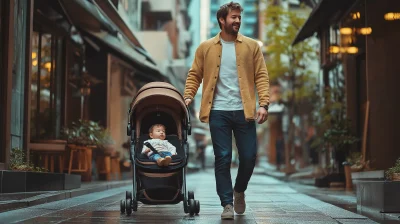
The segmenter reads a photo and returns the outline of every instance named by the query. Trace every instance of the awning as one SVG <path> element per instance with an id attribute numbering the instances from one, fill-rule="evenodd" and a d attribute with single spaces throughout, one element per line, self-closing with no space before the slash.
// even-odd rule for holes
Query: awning
<path id="1" fill-rule="evenodd" d="M 84 36 L 91 39 L 91 40 L 102 44 L 117 55 L 128 61 L 133 63 L 133 67 L 139 70 L 138 74 L 142 76 L 147 76 L 147 80 L 158 81 L 162 80 L 165 81 L 169 81 L 168 78 L 161 74 L 159 70 L 155 65 L 148 61 L 146 57 L 138 52 L 138 51 L 109 33 L 104 31 L 100 32 L 83 31 Z"/>
<path id="2" fill-rule="evenodd" d="M 84 0 L 59 0 L 64 9 L 69 17 L 70 20 L 75 24 L 79 24 L 80 28 L 87 29 L 94 31 L 98 31 L 102 29 L 114 34 L 118 33 L 114 25 L 105 17 L 101 13 L 96 6 L 88 1 Z"/>
<path id="3" fill-rule="evenodd" d="M 309 17 L 303 26 L 299 31 L 292 44 L 292 46 L 302 41 L 311 36 L 321 28 L 328 26 L 335 22 L 343 16 L 347 11 L 351 7 L 358 1 L 356 0 L 321 0 L 319 4 L 314 8 Z"/>
<path id="4" fill-rule="evenodd" d="M 116 53 L 124 59 L 132 63 L 133 67 L 138 70 L 138 74 L 145 75 L 147 80 L 164 81 L 169 81 L 167 77 L 161 74 L 159 70 L 153 62 L 148 60 L 150 58 L 143 54 L 143 50 L 133 44 L 134 43 L 129 44 L 117 38 L 118 31 L 116 25 L 100 12 L 96 5 L 87 1 L 77 0 L 60 0 L 64 9 L 66 14 L 69 15 L 69 19 L 80 29 L 85 36 L 103 44 L 108 47 L 111 51 Z"/>

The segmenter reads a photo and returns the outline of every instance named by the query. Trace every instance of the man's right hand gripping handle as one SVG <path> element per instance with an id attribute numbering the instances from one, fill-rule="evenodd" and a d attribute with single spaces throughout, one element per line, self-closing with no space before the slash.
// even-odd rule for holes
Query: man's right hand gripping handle
<path id="1" fill-rule="evenodd" d="M 185 102 L 186 106 L 189 106 L 192 101 L 193 100 L 188 98 L 184 100 L 186 101 Z"/>

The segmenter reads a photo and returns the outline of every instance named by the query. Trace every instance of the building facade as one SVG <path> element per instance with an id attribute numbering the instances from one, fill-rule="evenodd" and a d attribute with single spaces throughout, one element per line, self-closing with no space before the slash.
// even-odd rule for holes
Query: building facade
<path id="1" fill-rule="evenodd" d="M 4 125 L 0 129 L 0 169 L 8 169 L 11 149 L 17 147 L 24 149 L 28 155 L 33 144 L 45 144 L 51 149 L 53 142 L 61 139 L 61 128 L 79 119 L 93 120 L 108 128 L 115 139 L 118 149 L 125 140 L 128 106 L 138 88 L 151 81 L 169 81 L 168 77 L 159 70 L 157 64 L 136 37 L 135 29 L 138 25 L 140 18 L 131 18 L 124 13 L 132 2 L 131 7 L 137 10 L 136 1 L 88 1 L 69 0 L 65 1 L 33 0 L 0 1 L 0 26 L 1 32 L 0 63 L 1 107 L 0 118 Z"/>
<path id="2" fill-rule="evenodd" d="M 163 1 L 151 0 L 146 1 L 141 1 L 141 25 L 140 32 L 138 32 L 138 37 L 150 54 L 153 55 L 159 69 L 169 77 L 172 85 L 182 92 L 183 92 L 185 82 L 187 73 L 187 59 L 190 53 L 191 39 L 191 33 L 188 31 L 191 20 L 188 11 L 188 7 L 191 1 L 183 0 L 167 0 Z"/>
<path id="3" fill-rule="evenodd" d="M 321 44 L 320 63 L 323 73 L 323 82 L 325 87 L 330 88 L 335 85 L 335 80 L 344 79 L 343 86 L 345 94 L 344 100 L 347 116 L 352 122 L 352 132 L 362 140 L 355 145 L 353 150 L 360 152 L 365 160 L 369 160 L 371 168 L 384 170 L 392 166 L 396 159 L 400 157 L 400 152 L 397 148 L 397 140 L 400 136 L 396 130 L 400 124 L 400 119 L 396 116 L 397 110 L 392 107 L 393 103 L 397 102 L 397 84 L 399 80 L 398 75 L 400 68 L 395 58 L 396 52 L 399 48 L 400 4 L 396 1 L 385 0 L 381 1 L 370 0 L 338 1 L 334 2 L 322 0 L 314 9 L 308 20 L 295 39 L 294 44 L 317 33 Z M 338 10 L 342 13 L 337 14 Z"/>

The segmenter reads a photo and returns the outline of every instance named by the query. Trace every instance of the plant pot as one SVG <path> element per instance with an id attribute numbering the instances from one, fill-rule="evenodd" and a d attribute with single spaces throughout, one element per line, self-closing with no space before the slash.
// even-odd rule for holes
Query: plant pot
<path id="1" fill-rule="evenodd" d="M 102 152 L 106 155 L 112 155 L 116 153 L 115 145 L 111 144 L 109 145 L 104 145 L 102 148 Z"/>
<path id="2" fill-rule="evenodd" d="M 392 180 L 395 181 L 400 181 L 400 173 L 394 173 L 392 176 Z"/>
<path id="3" fill-rule="evenodd" d="M 351 166 L 351 168 L 350 166 L 351 172 L 358 172 L 363 171 L 363 167 L 355 167 Z"/>
<path id="4" fill-rule="evenodd" d="M 352 171 L 351 166 L 349 164 L 345 164 L 347 165 L 344 165 L 345 176 L 346 184 L 346 188 L 347 190 L 351 190 L 353 188 L 352 179 L 352 174 L 351 176 Z"/>

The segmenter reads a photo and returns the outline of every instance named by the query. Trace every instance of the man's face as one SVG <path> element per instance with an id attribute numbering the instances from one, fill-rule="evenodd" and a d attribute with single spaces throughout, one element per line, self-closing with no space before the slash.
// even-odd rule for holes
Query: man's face
<path id="1" fill-rule="evenodd" d="M 153 139 L 158 139 L 165 140 L 166 136 L 165 134 L 165 130 L 163 126 L 155 126 L 150 134 L 150 137 Z"/>
<path id="2" fill-rule="evenodd" d="M 234 35 L 238 34 L 240 28 L 241 22 L 241 11 L 239 10 L 231 10 L 228 14 L 225 20 L 222 18 L 220 18 L 220 21 L 222 25 L 222 27 L 225 31 L 225 32 L 229 34 Z"/>

